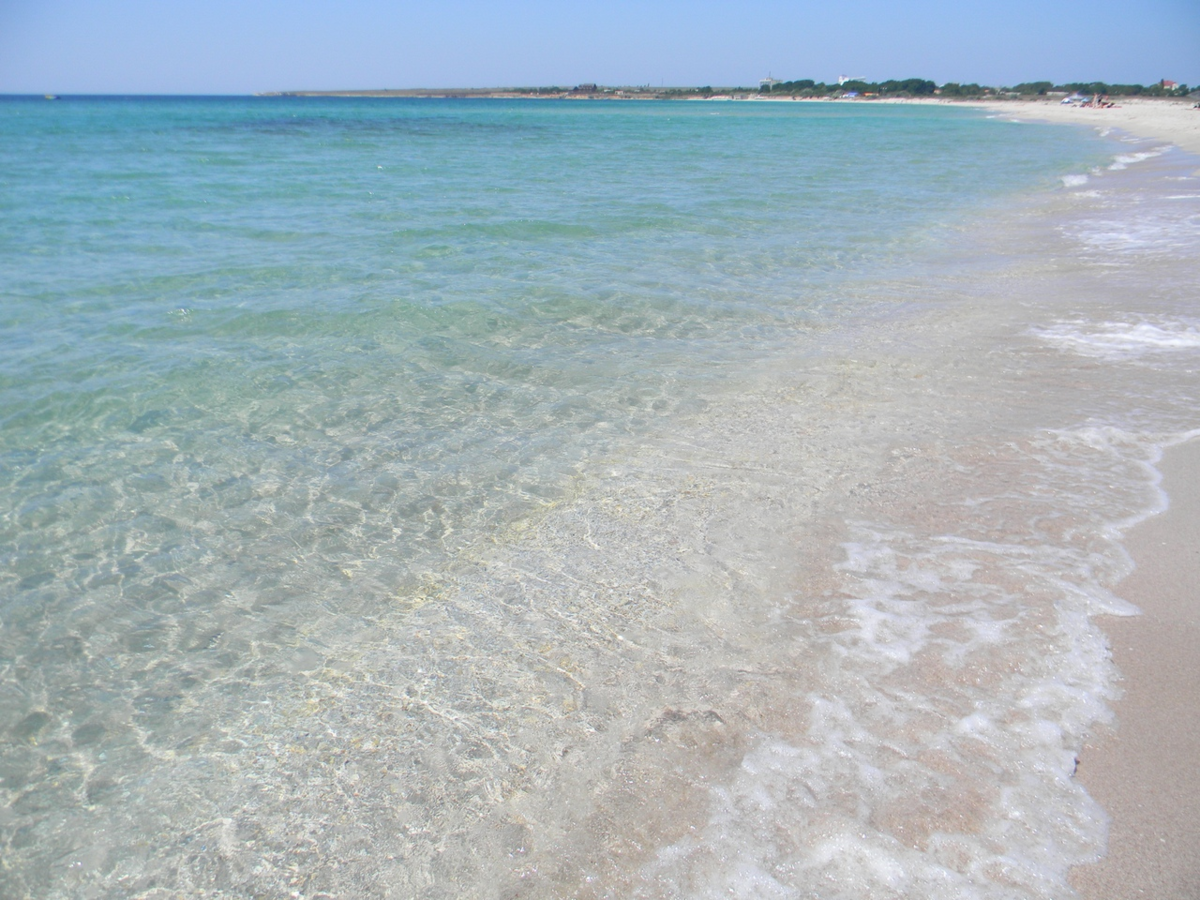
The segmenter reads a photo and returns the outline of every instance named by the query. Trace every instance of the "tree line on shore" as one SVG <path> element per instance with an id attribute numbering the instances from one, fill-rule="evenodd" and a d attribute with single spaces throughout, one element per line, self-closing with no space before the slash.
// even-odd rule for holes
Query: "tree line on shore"
<path id="1" fill-rule="evenodd" d="M 1015 99 L 1076 94 L 1094 96 L 1182 97 L 1188 94 L 1189 86 L 1165 81 L 1146 86 L 1135 84 L 1109 84 L 1101 82 L 1055 84 L 1049 81 L 1026 82 L 1010 87 L 996 87 L 950 82 L 938 86 L 933 80 L 912 78 L 877 82 L 852 79 L 833 84 L 806 79 L 787 81 L 766 80 L 758 87 L 654 87 L 647 85 L 616 87 L 588 83 L 567 87 L 558 86 L 446 89 L 391 89 L 326 92 L 318 91 L 286 92 L 261 96 L 473 97 L 502 97 L 684 99 L 723 97 L 749 98 L 755 95 L 807 98 L 854 96 L 883 97 L 934 97 L 965 99 Z"/>
<path id="2" fill-rule="evenodd" d="M 1188 86 L 1183 84 L 1176 85 L 1172 82 L 1160 82 L 1145 86 L 1138 84 L 1108 84 L 1103 82 L 1075 83 L 1056 85 L 1047 81 L 1021 83 L 1007 90 L 1023 95 L 1043 96 L 1049 93 L 1060 92 L 1078 93 L 1088 95 L 1129 96 L 1143 96 L 1160 97 L 1183 96 L 1188 93 Z"/>
<path id="3" fill-rule="evenodd" d="M 935 81 L 913 78 L 901 80 L 890 80 L 882 82 L 868 82 L 855 79 L 836 84 L 828 84 L 807 79 L 782 82 L 765 82 L 760 89 L 760 93 L 781 94 L 791 94 L 799 96 L 827 96 L 835 94 L 855 93 L 862 94 L 870 93 L 879 95 L 932 96 L 938 91 Z"/>
<path id="4" fill-rule="evenodd" d="M 1150 85 L 1130 84 L 1109 84 L 1102 82 L 1055 84 L 1049 81 L 1026 82 L 1010 87 L 995 87 L 949 82 L 939 86 L 932 80 L 912 78 L 879 82 L 871 82 L 855 79 L 836 84 L 829 84 L 808 79 L 764 82 L 759 90 L 760 94 L 808 97 L 842 96 L 850 94 L 902 97 L 942 96 L 961 98 L 1043 96 L 1053 93 L 1120 96 L 1174 97 L 1187 95 L 1189 87 L 1164 81 Z"/>

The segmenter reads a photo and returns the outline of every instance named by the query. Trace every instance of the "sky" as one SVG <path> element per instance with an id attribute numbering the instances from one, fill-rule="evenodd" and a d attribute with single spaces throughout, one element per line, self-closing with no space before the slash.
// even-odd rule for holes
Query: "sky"
<path id="1" fill-rule="evenodd" d="M 741 0 L 642 0 L 484 2 L 480 0 L 257 0 L 0 0 L 0 93 L 105 93 L 238 94 L 273 91 L 437 87 L 568 86 L 588 82 L 610 85 L 753 86 L 762 78 L 834 80 L 841 74 L 873 80 L 914 77 L 1005 86 L 1035 80 L 1152 84 L 1163 78 L 1200 85 L 1200 0 L 1059 0 L 1009 0 L 986 4 L 977 0 Z"/>

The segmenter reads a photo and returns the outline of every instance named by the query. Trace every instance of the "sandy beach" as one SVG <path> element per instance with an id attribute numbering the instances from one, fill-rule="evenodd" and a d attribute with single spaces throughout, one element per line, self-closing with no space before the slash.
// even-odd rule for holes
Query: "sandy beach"
<path id="1" fill-rule="evenodd" d="M 1165 140 L 1191 153 L 1200 153 L 1200 111 L 1191 99 L 1145 99 L 1118 97 L 1111 108 L 1096 108 L 1062 104 L 1056 100 L 995 100 L 964 101 L 927 98 L 830 100 L 826 98 L 815 98 L 804 102 L 928 104 L 966 106 L 984 109 L 1023 121 L 1086 125 L 1101 129 L 1116 128 L 1137 136 Z M 788 102 L 791 98 L 764 98 L 753 98 L 765 102 Z"/>
<path id="2" fill-rule="evenodd" d="M 1056 101 L 994 101 L 969 104 L 1023 120 L 1090 125 L 1099 128 L 1117 128 L 1135 135 L 1168 141 L 1189 152 L 1200 153 L 1200 109 L 1195 109 L 1193 100 L 1141 100 L 1133 98 L 1115 98 L 1113 108 L 1093 108 L 1062 104 Z"/>
<path id="3" fill-rule="evenodd" d="M 1160 466 L 1171 508 L 1133 529 L 1125 541 L 1138 567 L 1118 588 L 1121 595 L 1142 608 L 1141 617 L 1103 619 L 1111 644 L 1114 659 L 1123 675 L 1124 698 L 1116 705 L 1116 728 L 1093 736 L 1081 755 L 1078 777 L 1112 817 L 1107 857 L 1098 864 L 1076 868 L 1071 874 L 1074 885 L 1087 900 L 1141 897 L 1179 900 L 1200 897 L 1200 783 L 1194 764 L 1200 757 L 1200 723 L 1195 710 L 1200 692 L 1200 609 L 1196 604 L 1200 572 L 1200 483 L 1194 477 L 1200 466 L 1200 441 L 1169 450 Z"/>

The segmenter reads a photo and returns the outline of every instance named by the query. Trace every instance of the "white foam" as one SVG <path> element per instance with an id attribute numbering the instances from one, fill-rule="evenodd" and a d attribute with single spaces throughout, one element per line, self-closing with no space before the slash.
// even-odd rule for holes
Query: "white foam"
<path id="1" fill-rule="evenodd" d="M 1151 354 L 1200 350 L 1200 323 L 1193 321 L 1167 321 L 1109 322 L 1093 323 L 1075 320 L 1059 322 L 1046 328 L 1032 329 L 1031 333 L 1046 343 L 1060 350 L 1083 356 L 1113 360 L 1135 359 Z"/>
<path id="2" fill-rule="evenodd" d="M 1108 168 L 1113 171 L 1117 171 L 1125 169 L 1129 165 L 1140 162 L 1160 156 L 1170 149 L 1170 145 L 1164 145 L 1153 149 L 1129 154 L 1123 154 L 1116 156 L 1114 161 Z"/>
<path id="3" fill-rule="evenodd" d="M 1174 253 L 1195 244 L 1197 235 L 1200 231 L 1200 217 L 1161 209 L 1144 212 L 1130 212 L 1117 218 L 1094 219 L 1079 223 L 1067 231 L 1087 249 L 1105 254 L 1145 254 L 1158 255 Z"/>
<path id="4" fill-rule="evenodd" d="M 1071 776 L 1085 727 L 1109 716 L 1105 642 L 1081 608 L 1085 589 L 1062 593 L 1052 628 L 1055 666 L 1043 666 L 1037 655 L 1045 649 L 1029 641 L 1034 615 L 1022 584 L 1035 595 L 1056 585 L 1054 575 L 1069 552 L 1060 548 L 998 543 L 947 534 L 931 541 L 914 534 L 863 528 L 858 540 L 845 545 L 848 626 L 831 638 L 833 656 L 846 662 L 825 690 L 808 695 L 809 727 L 802 743 L 770 737 L 746 755 L 736 781 L 716 792 L 714 812 L 695 849 L 704 853 L 702 888 L 682 893 L 689 896 L 798 896 L 801 884 L 823 884 L 827 897 L 914 896 L 949 899 L 976 895 L 979 874 L 1003 865 L 1007 880 L 1033 896 L 1050 896 L 1063 888 L 1068 866 L 1093 858 L 1103 838 L 1106 816 Z M 902 678 L 906 691 L 888 685 L 892 674 L 910 670 L 920 657 L 941 659 L 944 675 L 931 675 L 929 699 L 920 702 L 911 692 L 921 679 Z M 1007 787 L 987 798 L 973 790 L 969 770 L 984 758 L 1005 771 Z M 669 880 L 697 858 L 678 844 L 655 862 L 655 876 Z M 912 827 L 929 830 L 924 851 L 898 838 L 896 823 L 906 810 L 927 818 Z M 922 804 L 939 795 L 977 825 L 958 831 L 956 819 Z M 1018 574 L 1014 586 L 996 580 L 999 571 Z M 1081 556 L 1072 567 L 1085 570 Z"/>
<path id="5" fill-rule="evenodd" d="M 1124 531 L 1167 506 L 1155 465 L 1163 447 L 1195 436 L 1197 431 L 1152 437 L 1105 424 L 1042 432 L 1019 447 L 986 457 L 988 468 L 1017 463 L 1028 479 L 1017 487 L 998 480 L 978 484 L 990 493 L 962 498 L 965 512 L 936 517 L 929 524 L 954 529 L 944 533 L 861 522 L 843 548 L 837 597 L 828 607 L 828 621 L 797 645 L 797 659 L 819 660 L 820 678 L 793 700 L 805 716 L 789 733 L 762 733 L 744 756 L 734 778 L 712 785 L 708 823 L 658 852 L 642 874 L 667 897 L 762 897 L 919 897 L 931 899 L 1069 897 L 1069 867 L 1098 859 L 1104 844 L 1108 817 L 1073 776 L 1083 739 L 1100 722 L 1111 721 L 1116 679 L 1106 639 L 1091 617 L 1139 612 L 1110 590 L 1133 566 L 1119 542 Z"/>
<path id="6" fill-rule="evenodd" d="M 1069 174 L 1061 177 L 1064 186 L 1069 188 L 1082 186 L 1088 182 L 1089 178 L 1087 174 Z"/>

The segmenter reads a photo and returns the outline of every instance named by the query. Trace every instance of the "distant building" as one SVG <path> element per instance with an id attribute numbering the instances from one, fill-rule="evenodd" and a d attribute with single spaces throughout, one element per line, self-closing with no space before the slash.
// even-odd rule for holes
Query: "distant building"
<path id="1" fill-rule="evenodd" d="M 857 76 L 839 75 L 837 81 L 838 85 L 840 86 L 852 81 L 863 81 L 865 76 Z"/>
<path id="2" fill-rule="evenodd" d="M 1179 84 L 1175 81 L 1163 79 L 1160 83 L 1163 88 L 1169 90 L 1178 88 Z"/>
<path id="3" fill-rule="evenodd" d="M 597 90 L 597 85 L 594 83 L 587 83 L 578 85 L 572 89 L 573 92 L 586 93 L 595 93 Z"/>
<path id="4" fill-rule="evenodd" d="M 783 83 L 770 76 L 764 79 L 760 79 L 760 89 L 768 90 L 781 83 Z"/>

